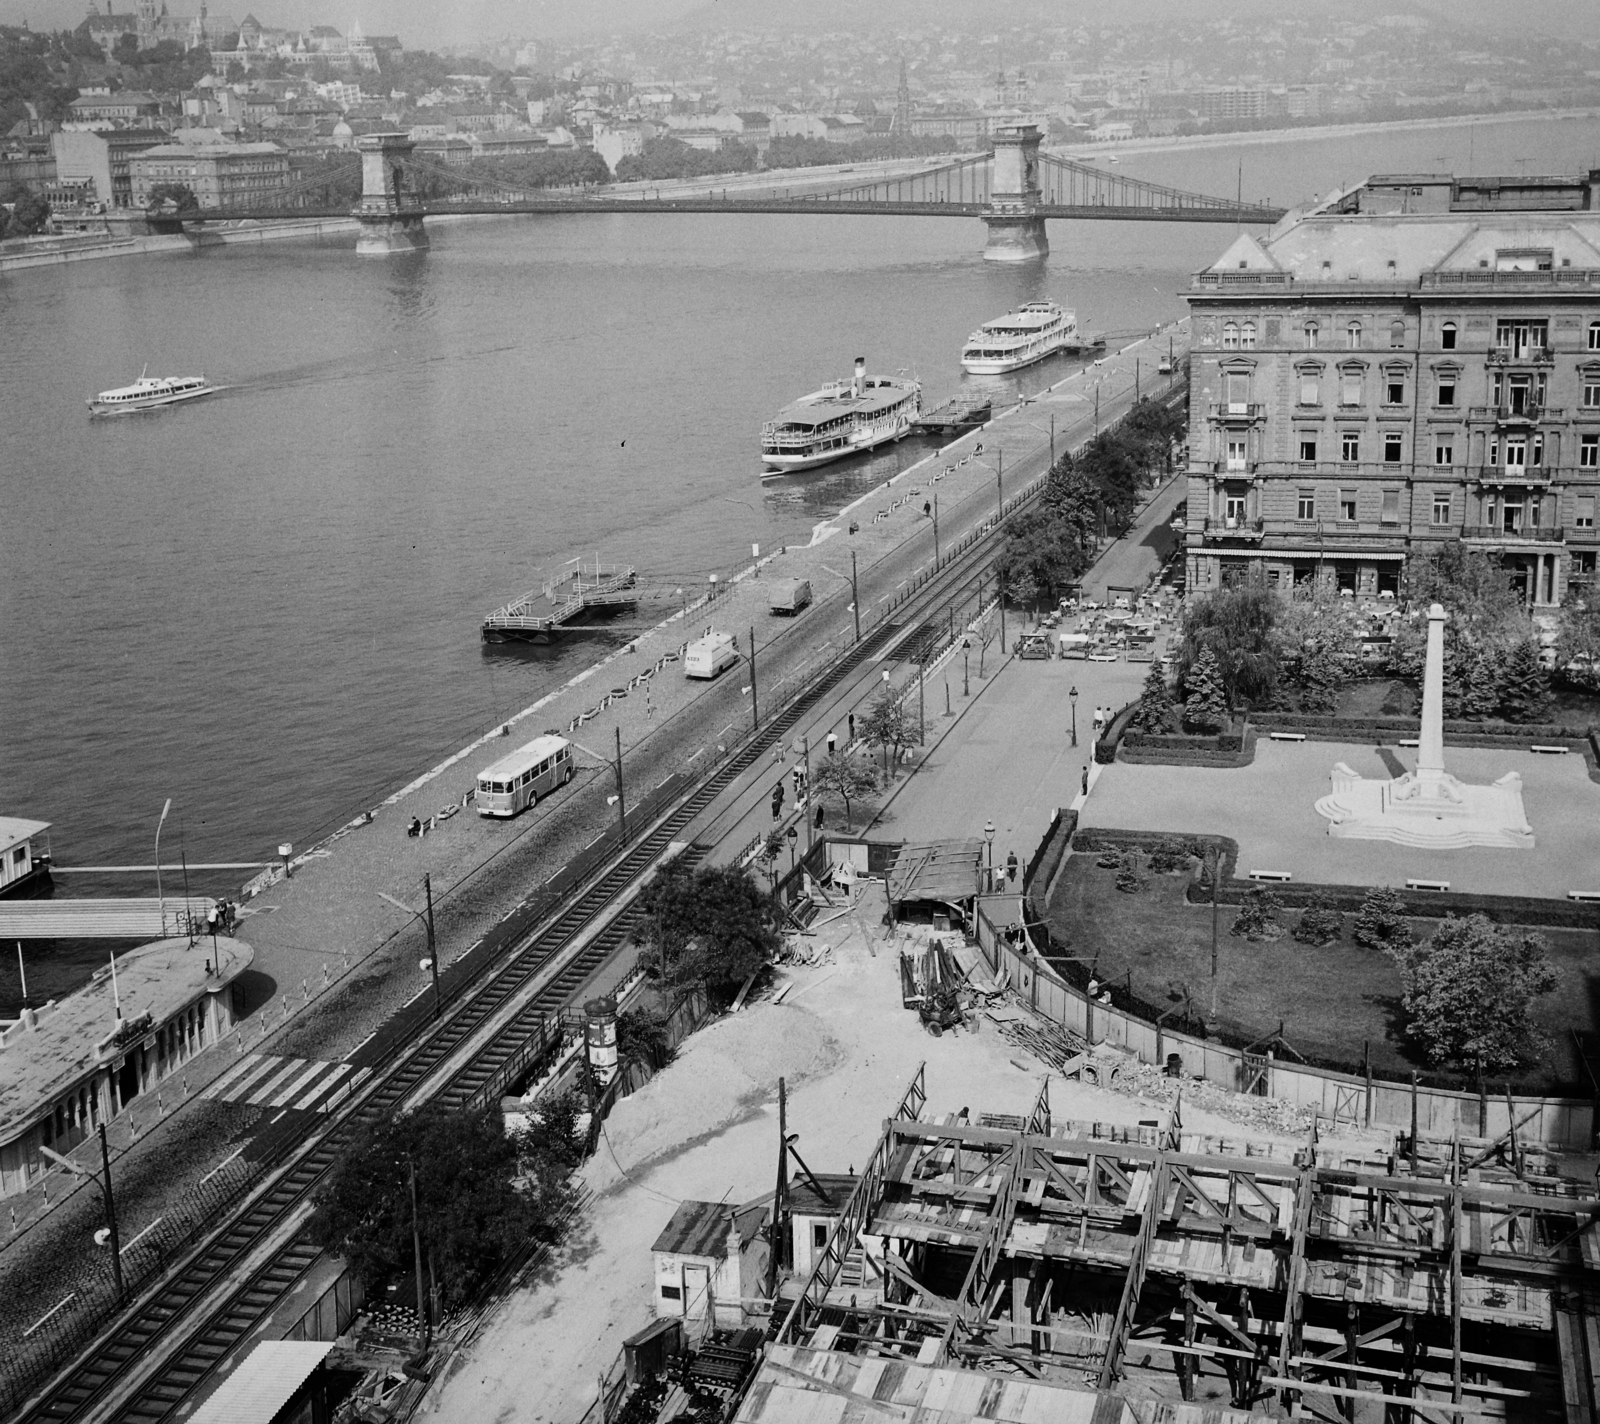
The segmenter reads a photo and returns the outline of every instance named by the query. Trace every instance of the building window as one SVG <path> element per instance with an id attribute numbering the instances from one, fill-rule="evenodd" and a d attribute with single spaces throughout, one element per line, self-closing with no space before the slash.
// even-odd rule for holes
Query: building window
<path id="1" fill-rule="evenodd" d="M 1457 343 L 1457 328 L 1453 322 L 1446 322 L 1441 326 L 1440 339 L 1441 349 L 1448 350 L 1456 349 Z"/>
<path id="2" fill-rule="evenodd" d="M 1394 406 L 1403 405 L 1405 401 L 1405 386 L 1403 378 L 1397 378 L 1392 376 L 1386 381 L 1385 394 L 1386 404 Z"/>
<path id="3" fill-rule="evenodd" d="M 1256 325 L 1252 322 L 1245 322 L 1241 329 L 1241 346 L 1245 349 L 1254 349 L 1256 345 Z"/>
<path id="4" fill-rule="evenodd" d="M 1313 437 L 1302 437 L 1299 443 L 1299 458 L 1302 463 L 1315 463 L 1317 459 L 1317 440 Z"/>
<path id="5" fill-rule="evenodd" d="M 1456 377 L 1454 373 L 1442 373 L 1438 376 L 1437 391 L 1437 405 L 1445 407 L 1453 407 L 1456 403 Z"/>
<path id="6" fill-rule="evenodd" d="M 1223 326 L 1222 343 L 1223 349 L 1239 349 L 1239 329 L 1237 323 L 1229 322 Z"/>
<path id="7" fill-rule="evenodd" d="M 1448 466 L 1453 465 L 1453 441 L 1442 438 L 1436 442 L 1435 453 L 1435 466 Z"/>
<path id="8" fill-rule="evenodd" d="M 1600 374 L 1594 374 L 1586 373 L 1584 377 L 1582 400 L 1583 407 L 1591 409 L 1600 408 Z"/>
<path id="9" fill-rule="evenodd" d="M 1341 457 L 1344 463 L 1358 463 L 1360 456 L 1360 437 L 1358 432 L 1346 432 L 1342 435 L 1341 450 Z"/>
<path id="10" fill-rule="evenodd" d="M 1534 350 L 1544 350 L 1547 346 L 1548 322 L 1543 320 L 1517 319 L 1500 319 L 1496 326 L 1496 347 L 1509 352 L 1513 359 L 1527 358 Z"/>
<path id="11" fill-rule="evenodd" d="M 1381 522 L 1385 524 L 1396 524 L 1399 520 L 1399 491 L 1395 489 L 1387 489 L 1382 492 L 1381 517 Z"/>
<path id="12" fill-rule="evenodd" d="M 812 1223 L 811 1233 L 813 1250 L 820 1251 L 826 1248 L 828 1237 L 828 1226 L 824 1223 Z"/>
<path id="13" fill-rule="evenodd" d="M 1309 321 L 1303 326 L 1304 343 L 1305 349 L 1317 349 L 1319 343 L 1320 331 L 1319 324 L 1314 321 Z"/>
<path id="14" fill-rule="evenodd" d="M 1318 405 L 1320 400 L 1318 375 L 1313 372 L 1302 372 L 1300 376 L 1300 387 L 1299 404 L 1307 406 Z"/>
<path id="15" fill-rule="evenodd" d="M 1448 525 L 1451 521 L 1452 503 L 1452 498 L 1449 492 L 1443 491 L 1435 491 L 1432 500 L 1432 516 L 1431 521 L 1434 526 Z"/>
<path id="16" fill-rule="evenodd" d="M 1592 583 L 1596 568 L 1596 553 L 1592 551 L 1581 551 L 1572 553 L 1569 571 L 1569 584 L 1575 583 L 1586 587 Z"/>
<path id="17" fill-rule="evenodd" d="M 1341 378 L 1341 389 L 1340 404 L 1346 406 L 1359 406 L 1361 402 L 1361 375 L 1357 372 L 1344 372 Z"/>
<path id="18" fill-rule="evenodd" d="M 1581 437 L 1579 456 L 1579 466 L 1585 468 L 1600 468 L 1600 435 L 1586 434 Z"/>
<path id="19" fill-rule="evenodd" d="M 1309 521 L 1315 519 L 1315 494 L 1313 489 L 1299 489 L 1297 499 L 1297 519 L 1301 521 Z"/>
<path id="20" fill-rule="evenodd" d="M 1600 350 L 1600 322 L 1591 322 L 1587 329 L 1587 350 Z"/>
<path id="21" fill-rule="evenodd" d="M 1585 495 L 1576 497 L 1575 505 L 1574 524 L 1576 528 L 1594 528 L 1595 497 L 1591 495 Z"/>
<path id="22" fill-rule="evenodd" d="M 1360 322 L 1352 321 L 1347 326 L 1347 345 L 1350 350 L 1360 349 L 1362 344 L 1362 327 Z"/>
<path id="23" fill-rule="evenodd" d="M 1383 437 L 1384 463 L 1389 464 L 1399 464 L 1403 458 L 1403 436 L 1397 433 L 1386 432 Z"/>
<path id="24" fill-rule="evenodd" d="M 1391 323 L 1389 343 L 1391 348 L 1402 348 L 1405 344 L 1405 321 L 1397 319 Z"/>
<path id="25" fill-rule="evenodd" d="M 1339 493 L 1339 517 L 1342 522 L 1355 522 L 1357 515 L 1356 491 L 1352 489 L 1342 489 Z"/>
<path id="26" fill-rule="evenodd" d="M 665 1300 L 671 1300 L 676 1301 L 682 1299 L 682 1293 L 680 1288 L 676 1286 L 666 1285 L 662 1285 L 660 1288 L 661 1297 Z"/>

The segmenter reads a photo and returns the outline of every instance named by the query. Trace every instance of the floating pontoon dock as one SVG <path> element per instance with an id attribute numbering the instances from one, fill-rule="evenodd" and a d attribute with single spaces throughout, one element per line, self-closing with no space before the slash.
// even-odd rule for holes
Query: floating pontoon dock
<path id="1" fill-rule="evenodd" d="M 562 631 L 569 630 L 590 609 L 612 610 L 637 604 L 636 573 L 634 566 L 602 564 L 597 557 L 589 563 L 577 558 L 564 565 L 558 575 L 485 617 L 480 630 L 485 642 L 526 641 L 548 641 Z"/>

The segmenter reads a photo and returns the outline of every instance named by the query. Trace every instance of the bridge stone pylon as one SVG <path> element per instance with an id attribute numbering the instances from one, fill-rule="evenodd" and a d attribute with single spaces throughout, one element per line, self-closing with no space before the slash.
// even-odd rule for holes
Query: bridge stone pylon
<path id="1" fill-rule="evenodd" d="M 1049 250 L 1044 217 L 1039 215 L 1042 193 L 1039 175 L 1039 151 L 1043 135 L 1036 126 L 1024 124 L 1003 126 L 995 131 L 990 207 L 983 217 L 989 231 L 984 258 L 993 261 L 1019 262 L 1044 258 Z"/>
<path id="2" fill-rule="evenodd" d="M 361 157 L 363 186 L 361 202 L 352 212 L 361 224 L 356 250 L 360 255 L 379 255 L 426 248 L 429 244 L 423 225 L 423 211 L 409 184 L 414 143 L 405 133 L 385 132 L 359 136 L 356 147 Z"/>

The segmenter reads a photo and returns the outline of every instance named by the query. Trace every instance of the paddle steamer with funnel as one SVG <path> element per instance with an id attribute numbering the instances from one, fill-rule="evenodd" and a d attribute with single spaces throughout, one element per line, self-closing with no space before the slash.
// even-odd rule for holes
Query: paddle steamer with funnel
<path id="1" fill-rule="evenodd" d="M 856 359 L 852 380 L 832 382 L 783 408 L 775 419 L 764 426 L 762 436 L 763 477 L 812 468 L 909 435 L 921 409 L 921 383 L 904 375 L 893 377 L 867 377 L 864 358 Z"/>
<path id="2" fill-rule="evenodd" d="M 1001 317 L 985 323 L 967 339 L 961 358 L 961 364 L 966 373 L 982 375 L 1004 374 L 1032 364 L 1058 351 L 1078 349 L 1080 343 L 1075 314 L 1052 301 L 1029 303 Z"/>

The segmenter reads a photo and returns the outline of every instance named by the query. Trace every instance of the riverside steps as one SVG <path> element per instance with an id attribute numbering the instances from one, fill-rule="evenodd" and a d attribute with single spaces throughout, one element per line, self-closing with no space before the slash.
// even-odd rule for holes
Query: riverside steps
<path id="1" fill-rule="evenodd" d="M 1142 340 L 921 462 L 816 527 L 808 544 L 780 551 L 723 581 L 716 599 L 699 599 L 336 828 L 290 855 L 287 869 L 260 876 L 242 909 L 240 933 L 258 952 L 241 994 L 242 1022 L 228 1040 L 191 1061 L 188 1102 L 154 1115 L 134 1104 L 112 1138 L 113 1172 L 134 1185 L 118 1202 L 130 1235 L 167 1210 L 166 1195 L 211 1172 L 269 1155 L 275 1134 L 310 1131 L 289 1105 L 271 1110 L 204 1092 L 246 1054 L 366 1066 L 427 1033 L 432 1006 L 420 909 L 427 876 L 436 913 L 439 961 L 446 1000 L 489 964 L 504 959 L 549 912 L 548 882 L 571 883 L 563 868 L 608 852 L 622 808 L 614 804 L 614 771 L 603 755 L 620 739 L 630 832 L 641 830 L 641 800 L 675 794 L 736 749 L 753 723 L 855 646 L 858 628 L 869 652 L 849 665 L 853 688 L 877 683 L 879 669 L 921 625 L 896 619 L 934 571 L 934 529 L 922 506 L 940 495 L 939 544 L 943 563 L 991 526 L 1001 499 L 1012 509 L 1050 464 L 1052 412 L 1057 454 L 1091 435 L 1096 383 L 1102 427 L 1125 412 L 1133 396 L 1135 359 L 1153 365 L 1154 349 Z M 575 727 L 572 739 L 583 751 L 573 783 L 512 822 L 485 821 L 465 809 L 478 768 L 546 729 Z M 0 1222 L 0 1267 L 38 1248 L 67 1264 L 79 1258 L 97 1205 L 64 1172 L 55 1172 L 19 1199 L 14 1225 Z M 676 655 L 708 625 L 738 632 L 746 654 L 750 627 L 757 628 L 757 675 L 745 663 L 709 685 L 685 681 Z M 808 577 L 820 596 L 799 619 L 771 619 L 763 596 L 772 577 Z M 745 755 L 736 800 L 763 797 L 771 772 Z M 573 997 L 616 983 L 626 967 L 613 960 Z M 682 827 L 681 839 L 716 839 L 703 817 Z M 823 714 L 844 717 L 837 695 L 830 692 Z M 778 775 L 798 750 L 780 742 Z M 971 569 L 950 570 L 954 584 L 969 588 Z M 947 610 L 964 622 L 979 599 Z M 413 817 L 429 826 L 424 835 L 406 834 Z M 34 1320 L 57 1303 L 43 1299 Z"/>

